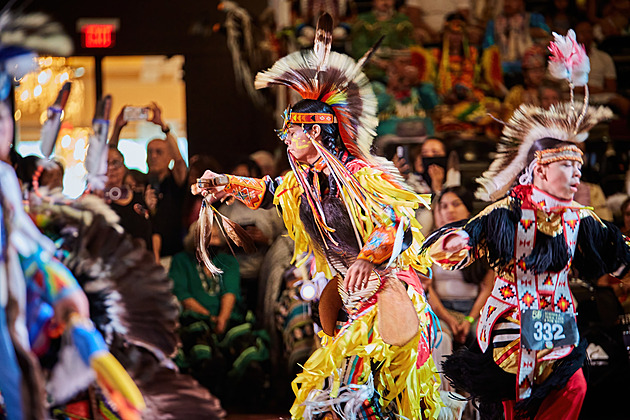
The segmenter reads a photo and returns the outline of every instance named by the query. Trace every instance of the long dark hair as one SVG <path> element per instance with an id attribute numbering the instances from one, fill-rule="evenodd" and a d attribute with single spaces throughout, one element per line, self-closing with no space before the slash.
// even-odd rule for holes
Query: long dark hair
<path id="1" fill-rule="evenodd" d="M 322 143 L 327 150 L 338 156 L 346 150 L 346 149 L 341 140 L 337 123 L 331 124 L 318 124 L 321 127 Z M 311 99 L 303 99 L 292 106 L 292 112 L 307 113 L 327 113 L 335 115 L 331 106 L 323 102 Z M 304 130 L 309 130 L 316 124 L 303 124 Z"/>
<path id="2" fill-rule="evenodd" d="M 442 199 L 446 193 L 452 193 L 456 195 L 460 199 L 471 215 L 473 214 L 473 194 L 469 190 L 462 186 L 454 186 L 443 189 L 437 197 L 436 202 L 438 209 L 441 203 Z"/>

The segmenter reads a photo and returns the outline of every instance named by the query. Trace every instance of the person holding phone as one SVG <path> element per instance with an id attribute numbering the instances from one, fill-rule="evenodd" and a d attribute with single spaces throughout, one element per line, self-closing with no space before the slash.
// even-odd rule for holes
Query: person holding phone
<path id="1" fill-rule="evenodd" d="M 162 112 L 157 103 L 153 102 L 148 106 L 147 121 L 159 126 L 164 134 L 164 138 L 156 138 L 150 141 L 147 146 L 147 159 L 149 184 L 145 192 L 145 201 L 150 211 L 150 218 L 153 228 L 152 247 L 159 254 L 162 264 L 168 269 L 171 256 L 183 249 L 183 238 L 185 234 L 183 222 L 182 204 L 186 196 L 187 166 L 178 146 L 176 137 L 162 118 Z M 121 130 L 128 122 L 125 118 L 125 106 L 117 117 L 109 147 L 117 147 Z M 169 167 L 170 161 L 175 161 L 172 171 Z"/>
<path id="2" fill-rule="evenodd" d="M 105 187 L 105 200 L 109 205 L 120 218 L 119 222 L 123 229 L 134 238 L 142 239 L 148 250 L 153 250 L 152 233 L 152 226 L 149 217 L 148 207 L 145 202 L 143 192 L 138 192 L 133 190 L 132 186 L 124 182 L 128 171 L 124 163 L 124 158 L 121 152 L 116 148 L 110 146 L 108 150 L 107 169 L 107 179 Z M 159 261 L 159 254 L 156 253 L 156 261 Z"/>

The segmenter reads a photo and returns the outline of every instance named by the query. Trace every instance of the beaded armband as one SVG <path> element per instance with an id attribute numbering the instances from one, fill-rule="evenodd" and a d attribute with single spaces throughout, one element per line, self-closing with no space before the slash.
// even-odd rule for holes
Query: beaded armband
<path id="1" fill-rule="evenodd" d="M 380 226 L 373 231 L 356 259 L 366 260 L 376 265 L 383 263 L 389 259 L 393 251 L 396 234 L 396 228 L 393 226 Z"/>
<path id="2" fill-rule="evenodd" d="M 266 185 L 264 180 L 255 178 L 228 175 L 229 182 L 225 187 L 224 191 L 236 198 L 252 209 L 258 209 L 262 203 L 262 199 L 266 191 Z"/>

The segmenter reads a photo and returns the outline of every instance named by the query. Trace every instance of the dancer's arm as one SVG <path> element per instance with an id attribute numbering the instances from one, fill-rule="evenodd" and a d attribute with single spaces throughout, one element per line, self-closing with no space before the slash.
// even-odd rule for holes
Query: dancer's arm
<path id="1" fill-rule="evenodd" d="M 227 184 L 215 187 L 200 187 L 198 182 L 191 187 L 192 194 L 215 194 L 216 198 L 221 198 L 225 196 L 232 196 L 239 200 L 250 208 L 254 209 L 263 208 L 269 208 L 273 207 L 273 201 L 275 190 L 282 181 L 282 178 L 273 179 L 267 175 L 262 179 L 230 175 L 226 174 L 227 180 Z M 210 181 L 223 175 L 207 170 L 200 179 L 201 183 L 206 180 Z"/>

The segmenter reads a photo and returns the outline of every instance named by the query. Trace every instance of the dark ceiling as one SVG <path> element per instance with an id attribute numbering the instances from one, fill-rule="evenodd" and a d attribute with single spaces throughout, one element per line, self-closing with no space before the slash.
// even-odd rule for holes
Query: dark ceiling
<path id="1" fill-rule="evenodd" d="M 225 21 L 225 13 L 216 9 L 220 1 L 113 0 L 103 1 L 67 0 L 35 0 L 28 2 L 16 2 L 12 9 L 22 9 L 26 12 L 44 11 L 62 24 L 75 43 L 75 55 L 85 56 L 154 55 L 185 55 L 184 79 L 186 83 L 187 128 L 190 154 L 204 153 L 212 155 L 227 167 L 244 155 L 262 148 L 270 149 L 278 145 L 274 135 L 270 108 L 256 108 L 248 97 L 236 87 L 231 58 L 227 46 L 226 36 L 223 31 L 213 32 L 212 26 Z M 77 20 L 82 18 L 118 18 L 119 24 L 114 47 L 106 49 L 86 49 L 81 47 L 81 35 L 77 29 Z M 264 9 L 265 1 L 248 0 L 237 2 L 257 17 Z"/>

